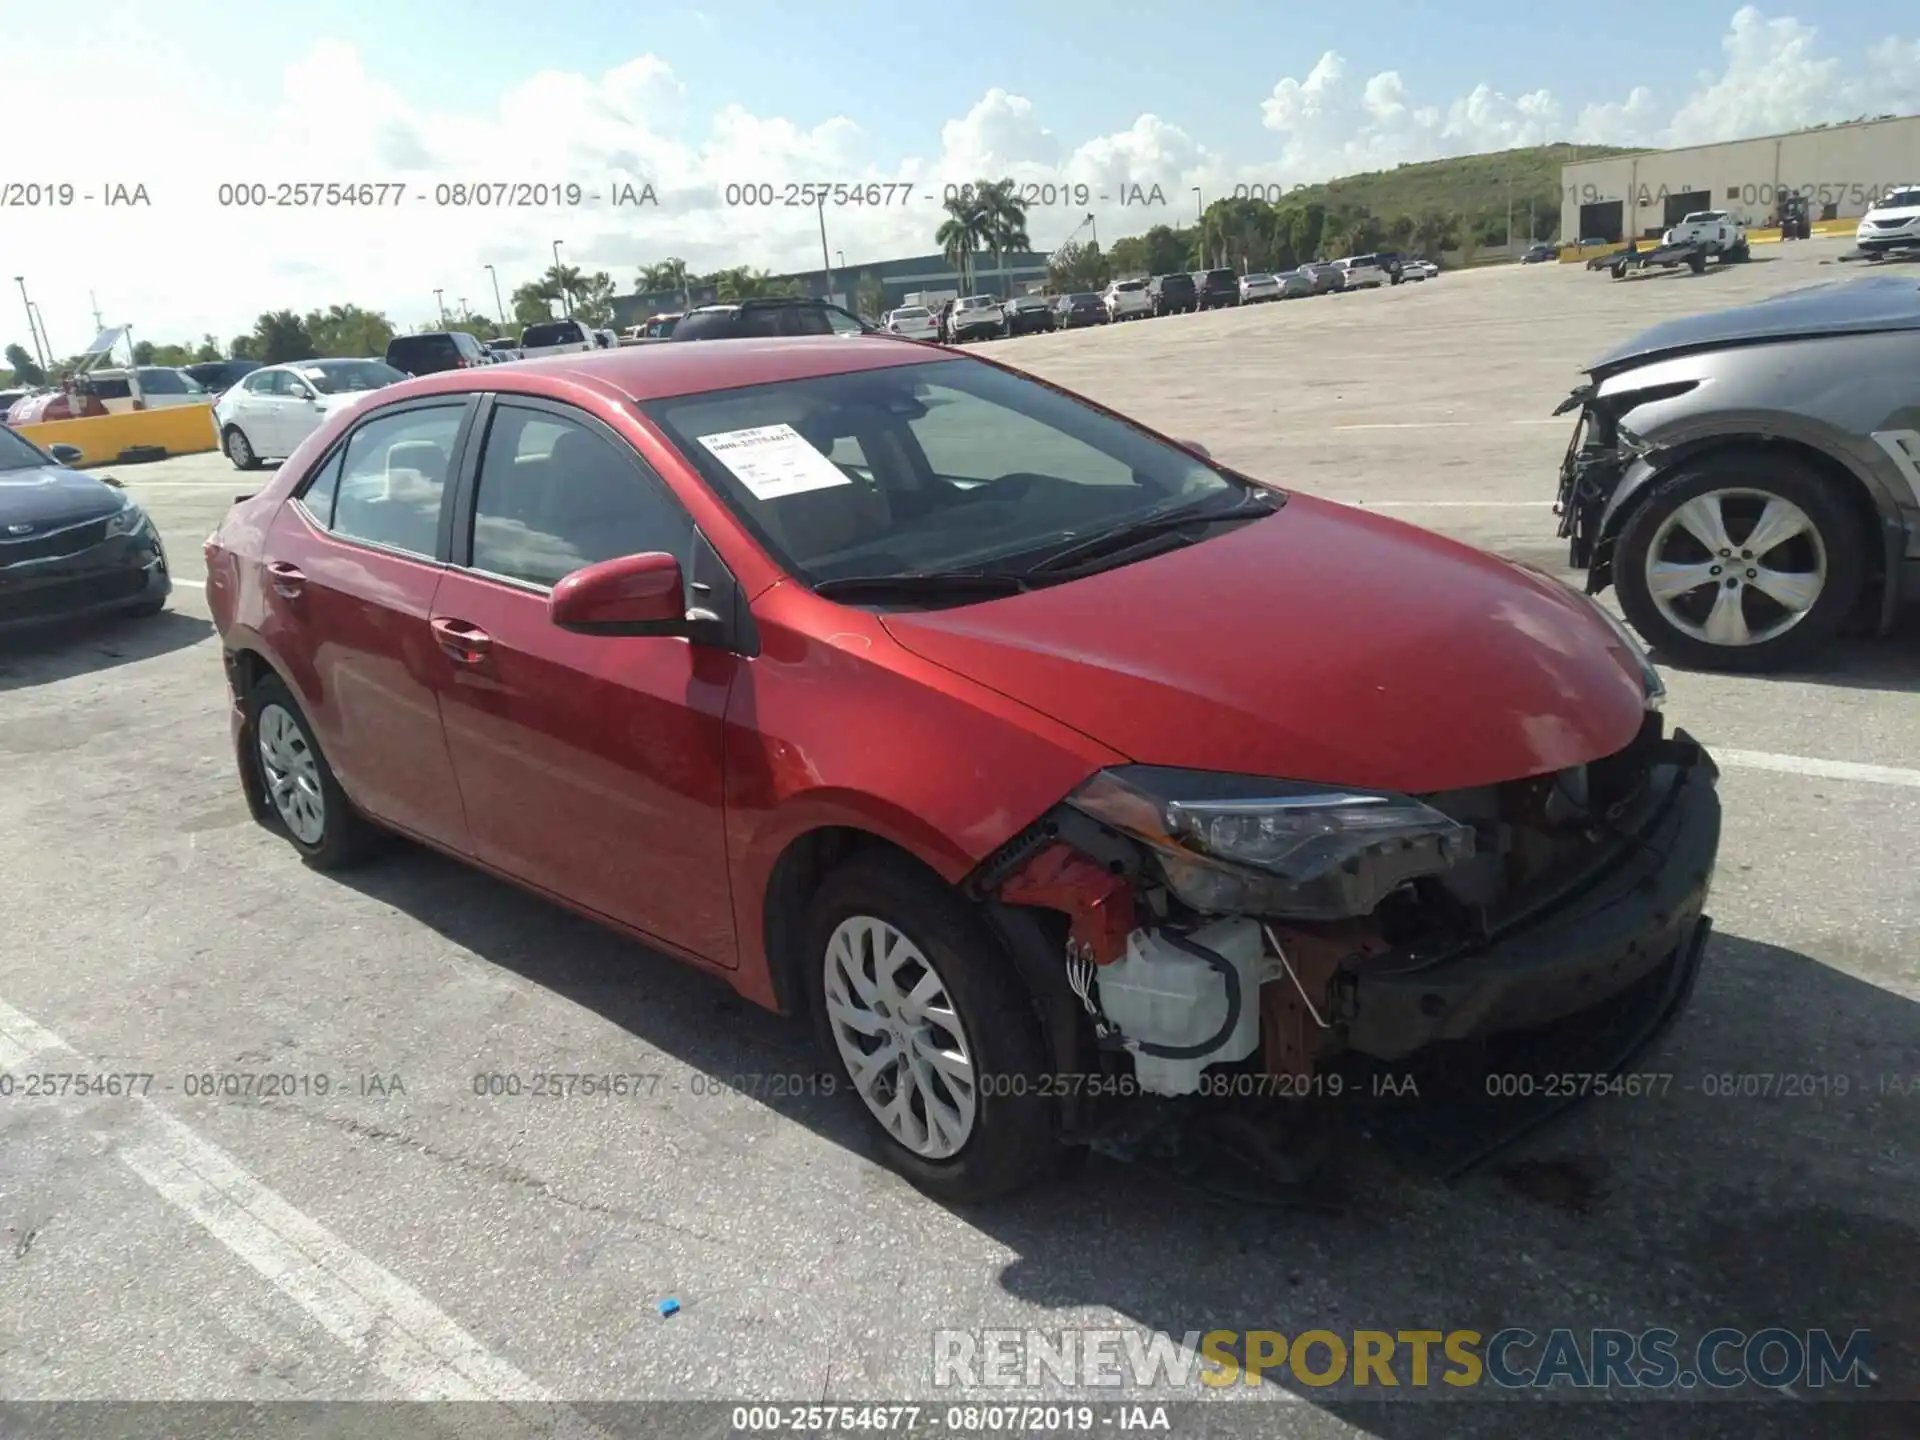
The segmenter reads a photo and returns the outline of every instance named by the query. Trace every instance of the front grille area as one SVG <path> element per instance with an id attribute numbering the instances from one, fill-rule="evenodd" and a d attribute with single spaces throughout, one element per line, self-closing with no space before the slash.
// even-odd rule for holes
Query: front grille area
<path id="1" fill-rule="evenodd" d="M 46 534 L 11 538 L 0 532 L 0 569 L 20 563 L 71 555 L 101 543 L 107 538 L 108 517 L 96 521 L 60 529 Z"/>
<path id="2" fill-rule="evenodd" d="M 22 588 L 0 585 L 0 623 L 17 620 L 53 618 L 61 614 L 138 597 L 146 587 L 149 574 L 143 569 L 128 569 L 83 578 Z"/>

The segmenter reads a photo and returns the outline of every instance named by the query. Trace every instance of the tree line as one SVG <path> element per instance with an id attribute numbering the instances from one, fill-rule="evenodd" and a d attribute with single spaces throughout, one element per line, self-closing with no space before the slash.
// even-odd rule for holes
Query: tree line
<path id="1" fill-rule="evenodd" d="M 1050 258 L 1049 287 L 1060 292 L 1098 290 L 1114 279 L 1222 266 L 1247 271 L 1275 271 L 1349 254 L 1392 248 L 1431 256 L 1458 249 L 1469 263 L 1476 248 L 1505 241 L 1505 217 L 1429 209 L 1418 215 L 1378 216 L 1362 206 L 1294 205 L 1247 198 L 1214 200 L 1194 225 L 1161 225 L 1117 240 L 1104 252 L 1095 240 L 1070 239 Z M 346 304 L 301 313 L 288 309 L 262 313 L 250 331 L 222 343 L 211 333 L 192 343 L 136 342 L 135 363 L 174 366 L 228 358 L 271 364 L 321 357 L 381 356 L 400 328 L 384 313 Z M 557 264 L 511 292 L 511 318 L 474 310 L 463 301 L 415 330 L 462 329 L 483 340 L 516 337 L 526 326 L 568 314 L 598 329 L 613 325 L 617 282 L 610 273 Z M 978 289 L 980 260 L 991 257 L 996 270 L 1006 255 L 1031 251 L 1027 212 L 1012 181 L 983 180 L 953 189 L 933 239 L 968 293 Z M 633 293 L 690 297 L 710 290 L 720 303 L 804 293 L 798 282 L 746 265 L 696 274 L 677 256 L 636 268 Z M 78 364 L 78 356 L 44 370 L 20 344 L 4 350 L 15 384 L 55 383 Z M 855 309 L 875 319 L 889 301 L 877 272 L 863 271 L 851 297 Z"/>

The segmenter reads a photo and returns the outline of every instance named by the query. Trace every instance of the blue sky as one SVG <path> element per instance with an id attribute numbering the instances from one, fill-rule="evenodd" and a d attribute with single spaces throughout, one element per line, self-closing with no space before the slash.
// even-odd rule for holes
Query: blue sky
<path id="1" fill-rule="evenodd" d="M 1565 139 L 1658 146 L 1758 135 L 1868 113 L 1920 111 L 1920 12 L 1787 0 L 1768 10 L 1622 0 L 1577 7 L 1477 0 L 1436 9 L 1383 0 L 1366 7 L 1294 8 L 1229 0 L 1209 5 L 981 0 L 964 7 L 887 3 L 630 5 L 587 0 L 342 0 L 305 6 L 95 0 L 73 25 L 35 0 L 0 0 L 0 33 L 8 36 L 10 114 L 63 117 L 58 136 L 0 178 L 144 182 L 152 204 L 136 211 L 83 206 L 0 211 L 0 278 L 25 272 L 52 329 L 86 329 L 95 293 L 108 319 L 154 335 L 237 333 L 264 310 L 350 301 L 383 309 L 404 326 L 430 319 L 434 296 L 479 298 L 491 263 L 506 289 L 538 274 L 560 237 L 570 263 L 606 270 L 628 289 L 639 265 L 679 256 L 697 270 L 742 263 L 779 271 L 818 264 L 821 219 L 846 263 L 929 252 L 941 184 L 991 176 L 1093 187 L 1160 186 L 1166 211 L 1098 214 L 1103 240 L 1191 214 L 1193 186 L 1214 197 L 1237 183 L 1298 183 L 1428 158 Z M 655 182 L 671 201 L 640 212 L 458 210 L 424 204 L 438 184 L 461 180 Z M 913 181 L 921 209 L 749 212 L 723 203 L 728 181 Z M 218 200 L 221 182 L 379 181 L 409 185 L 407 210 L 237 209 Z M 1036 245 L 1052 248 L 1084 217 L 1065 208 L 1029 217 Z M 75 76 L 98 105 L 76 104 Z"/>
<path id="2" fill-rule="evenodd" d="M 844 114 L 878 136 L 897 136 L 900 153 L 922 152 L 943 122 L 964 112 L 990 84 L 1024 95 L 1043 108 L 1049 127 L 1075 138 L 1119 131 L 1149 109 L 1224 151 L 1253 152 L 1266 140 L 1257 105 L 1280 77 L 1305 75 L 1326 50 L 1338 51 L 1362 75 L 1398 69 L 1414 93 L 1445 100 L 1483 82 L 1511 96 L 1544 87 L 1573 106 L 1619 98 L 1637 84 L 1678 101 L 1715 62 L 1735 5 L 1613 0 L 1604 5 L 1550 5 L 1481 0 L 1437 6 L 1380 0 L 1358 12 L 1349 5 L 1302 6 L 1243 0 L 1197 6 L 1088 0 L 977 0 L 957 6 L 842 0 L 816 5 L 712 0 L 690 8 L 655 4 L 334 0 L 318 7 L 250 7 L 244 19 L 229 5 L 169 5 L 211 52 L 244 67 L 248 55 L 283 52 L 322 31 L 405 68 L 451 107 L 482 108 L 530 71 L 546 68 L 592 72 L 644 52 L 664 56 L 687 87 L 690 109 L 710 113 L 733 101 L 807 124 Z M 1796 1 L 1767 13 L 1792 16 L 1817 29 L 1823 51 L 1850 56 L 1896 30 L 1900 7 Z M 253 76 L 261 96 L 271 98 L 277 77 L 263 69 Z"/>

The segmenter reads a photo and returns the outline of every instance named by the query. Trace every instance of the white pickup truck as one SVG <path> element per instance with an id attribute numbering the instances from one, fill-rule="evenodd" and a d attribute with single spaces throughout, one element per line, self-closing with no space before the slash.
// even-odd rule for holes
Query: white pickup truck
<path id="1" fill-rule="evenodd" d="M 1727 211 L 1703 211 L 1687 214 L 1679 224 L 1667 230 L 1662 241 L 1663 245 L 1700 244 L 1710 255 L 1738 260 L 1746 258 L 1748 251 L 1748 238 L 1744 225 Z"/>
<path id="2" fill-rule="evenodd" d="M 530 324 L 523 333 L 520 346 L 521 358 L 528 359 L 560 354 L 590 351 L 599 348 L 594 331 L 577 318 Z"/>

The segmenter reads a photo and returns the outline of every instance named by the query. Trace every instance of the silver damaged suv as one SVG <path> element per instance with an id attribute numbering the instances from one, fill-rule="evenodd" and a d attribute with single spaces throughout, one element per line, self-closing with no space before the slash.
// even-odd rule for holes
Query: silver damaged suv
<path id="1" fill-rule="evenodd" d="M 1603 356 L 1555 413 L 1580 412 L 1560 473 L 1557 512 L 1573 566 L 1586 569 L 1589 594 L 1613 585 L 1627 618 L 1657 652 L 1684 665 L 1741 672 L 1775 669 L 1805 659 L 1845 626 L 1886 633 L 1903 603 L 1920 595 L 1920 274 L 1879 275 L 1812 286 L 1738 308 L 1662 323 Z"/>

